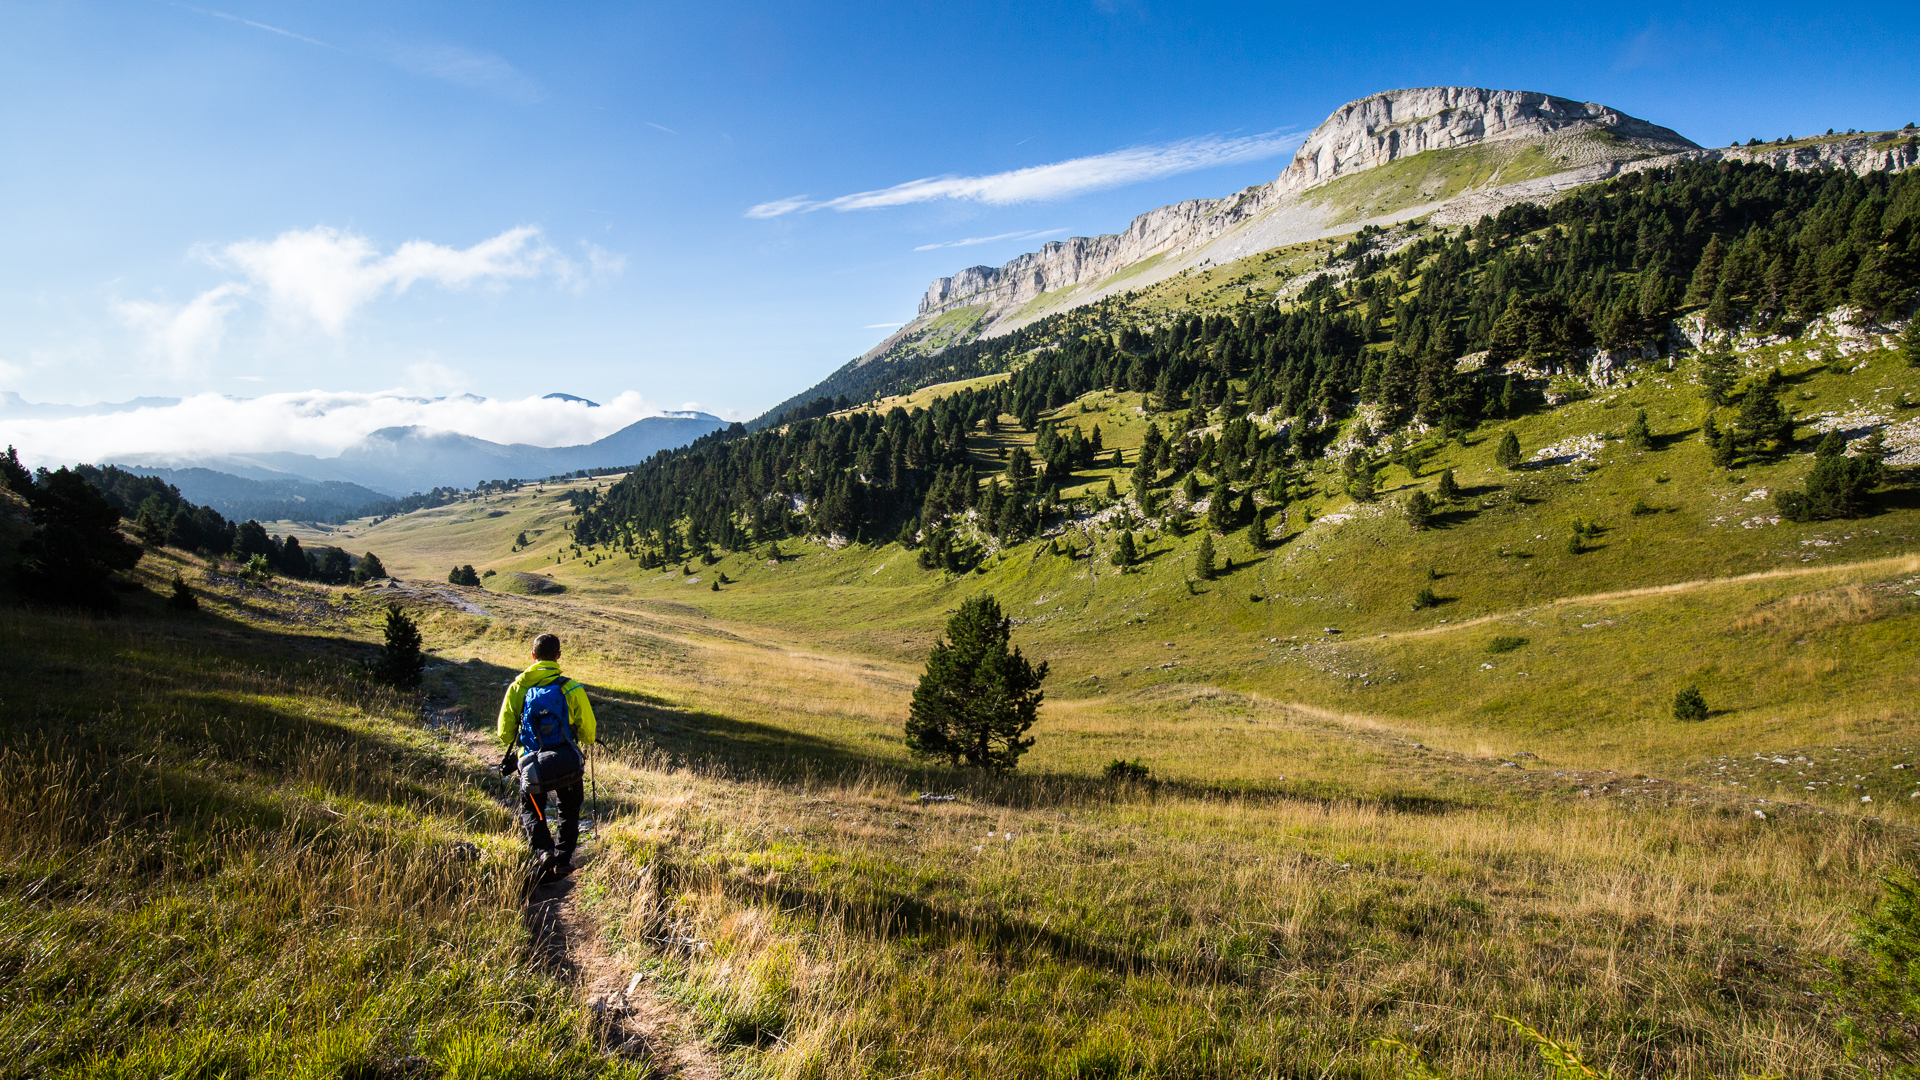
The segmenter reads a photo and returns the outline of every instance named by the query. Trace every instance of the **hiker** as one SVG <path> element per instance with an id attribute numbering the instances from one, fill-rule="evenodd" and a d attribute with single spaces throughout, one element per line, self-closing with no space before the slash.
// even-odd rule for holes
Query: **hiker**
<path id="1" fill-rule="evenodd" d="M 497 739 L 506 749 L 501 774 L 519 773 L 522 796 L 518 811 L 534 859 L 533 884 L 538 885 L 563 878 L 573 872 L 572 855 L 576 848 L 583 797 L 584 763 L 580 747 L 595 743 L 596 720 L 585 689 L 579 682 L 566 678 L 559 669 L 560 640 L 550 632 L 534 638 L 530 665 L 507 687 L 497 721 Z M 548 822 L 557 824 L 557 846 Z"/>

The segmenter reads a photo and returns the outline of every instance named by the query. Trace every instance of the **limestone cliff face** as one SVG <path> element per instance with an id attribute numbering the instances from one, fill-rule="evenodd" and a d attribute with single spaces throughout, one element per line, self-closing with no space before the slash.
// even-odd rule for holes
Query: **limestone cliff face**
<path id="1" fill-rule="evenodd" d="M 1455 87 L 1436 87 L 1384 92 L 1344 105 L 1313 131 L 1277 180 L 1222 199 L 1192 200 L 1141 214 L 1125 232 L 1052 242 L 1001 267 L 976 266 L 931 283 L 918 306 L 922 319 L 961 306 L 988 304 L 997 314 L 1046 292 L 1095 281 L 1154 256 L 1191 251 L 1325 183 L 1424 151 L 1506 139 L 1540 138 L 1577 130 L 1608 131 L 1618 138 L 1618 160 L 1695 148 L 1695 144 L 1671 131 L 1605 107 L 1531 92 Z M 1309 231 L 1321 215 L 1302 211 L 1294 225 Z"/>
<path id="2" fill-rule="evenodd" d="M 1536 92 L 1457 87 L 1436 87 L 1383 92 L 1342 106 L 1311 134 L 1276 183 L 1281 194 L 1292 194 L 1420 152 L 1510 139 L 1537 139 L 1572 130 L 1606 130 L 1638 149 L 1661 154 L 1697 146 L 1670 130 L 1595 103 L 1583 103 Z"/>

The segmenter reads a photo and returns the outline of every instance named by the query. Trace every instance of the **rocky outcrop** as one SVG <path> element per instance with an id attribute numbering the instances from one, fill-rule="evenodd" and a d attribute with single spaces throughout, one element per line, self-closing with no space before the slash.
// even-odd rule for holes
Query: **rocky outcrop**
<path id="1" fill-rule="evenodd" d="M 1543 138 L 1563 132 L 1605 130 L 1639 153 L 1668 153 L 1698 145 L 1672 131 L 1595 103 L 1574 101 L 1537 92 L 1458 87 L 1434 87 L 1383 92 L 1344 105 L 1314 131 L 1276 182 L 1279 194 L 1292 194 L 1417 153 L 1503 140 Z"/>
<path id="2" fill-rule="evenodd" d="M 1623 167 L 1624 171 L 1666 166 L 1680 162 L 1723 160 L 1762 164 L 1789 171 L 1842 170 L 1863 176 L 1876 171 L 1900 171 L 1920 164 L 1920 137 L 1912 131 L 1832 137 L 1788 145 L 1739 146 L 1688 151 L 1632 163 Z"/>
<path id="3" fill-rule="evenodd" d="M 1571 133 L 1606 132 L 1612 137 L 1603 161 L 1589 163 L 1588 168 L 1614 169 L 1624 160 L 1697 147 L 1678 134 L 1606 107 L 1533 92 L 1454 87 L 1435 87 L 1384 92 L 1344 105 L 1312 132 L 1278 179 L 1222 199 L 1192 200 L 1141 214 L 1124 232 L 1052 242 L 1000 267 L 975 266 L 931 283 L 918 306 L 921 319 L 958 307 L 986 304 L 996 316 L 1046 293 L 1104 279 L 1151 258 L 1192 252 L 1261 218 L 1275 218 L 1257 239 L 1265 248 L 1319 234 L 1334 216 L 1323 209 L 1299 205 L 1299 194 L 1346 176 L 1428 150 L 1463 147 L 1490 141 L 1563 137 Z"/>

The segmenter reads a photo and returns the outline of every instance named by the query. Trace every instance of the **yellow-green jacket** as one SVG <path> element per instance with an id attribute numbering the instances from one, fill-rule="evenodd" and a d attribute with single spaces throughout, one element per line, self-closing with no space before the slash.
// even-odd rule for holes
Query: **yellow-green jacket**
<path id="1" fill-rule="evenodd" d="M 496 734 L 497 740 L 503 747 L 513 746 L 517 741 L 521 715 L 527 691 L 562 676 L 557 661 L 538 661 L 523 671 L 508 688 L 504 696 L 498 717 Z M 595 717 L 586 692 L 579 682 L 570 682 L 566 695 L 570 723 L 577 743 L 583 745 L 595 743 L 596 731 Z"/>

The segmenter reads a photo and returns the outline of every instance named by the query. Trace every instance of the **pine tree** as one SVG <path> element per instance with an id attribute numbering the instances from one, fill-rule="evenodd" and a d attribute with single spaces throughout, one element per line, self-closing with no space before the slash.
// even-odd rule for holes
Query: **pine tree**
<path id="1" fill-rule="evenodd" d="M 1356 502 L 1367 503 L 1372 501 L 1376 492 L 1374 475 L 1371 468 L 1363 465 L 1354 477 L 1349 487 L 1349 493 Z"/>
<path id="2" fill-rule="evenodd" d="M 1047 664 L 1031 665 L 1017 648 L 1009 648 L 1011 625 L 992 596 L 983 595 L 967 599 L 947 624 L 945 638 L 936 642 L 910 704 L 905 730 L 907 748 L 912 756 L 992 771 L 1010 771 L 1035 740 L 1025 736 L 1035 721 L 1043 696 L 1040 686 L 1047 673 Z"/>
<path id="3" fill-rule="evenodd" d="M 1216 572 L 1216 556 L 1211 533 L 1203 530 L 1194 555 L 1194 568 L 1196 576 L 1204 581 L 1214 579 Z"/>
<path id="4" fill-rule="evenodd" d="M 1689 686 L 1676 693 L 1672 707 L 1672 714 L 1675 720 L 1686 722 L 1697 722 L 1706 720 L 1709 715 L 1709 708 L 1697 686 Z"/>
<path id="5" fill-rule="evenodd" d="M 28 597 L 46 604 L 102 611 L 115 610 L 121 601 L 108 584 L 111 573 L 133 569 L 145 554 L 141 546 L 120 534 L 120 513 L 81 473 L 64 468 L 48 473 L 43 472 L 27 493 L 33 531 L 21 548 L 20 583 Z"/>
<path id="6" fill-rule="evenodd" d="M 1900 352 L 1904 357 L 1908 366 L 1920 368 L 1920 313 L 1909 321 L 1901 337 Z"/>
<path id="7" fill-rule="evenodd" d="M 1210 530 L 1224 534 L 1232 529 L 1234 523 L 1232 519 L 1232 507 L 1235 493 L 1224 484 L 1220 484 L 1212 491 L 1207 520 Z"/>
<path id="8" fill-rule="evenodd" d="M 363 556 L 354 573 L 355 580 L 362 582 L 384 578 L 388 576 L 387 572 L 376 555 L 371 552 L 366 552 Z"/>
<path id="9" fill-rule="evenodd" d="M 1521 461 L 1521 449 L 1518 439 L 1512 431 L 1508 430 L 1503 435 L 1496 448 L 1494 456 L 1496 464 L 1510 471 L 1516 469 Z"/>
<path id="10" fill-rule="evenodd" d="M 1715 408 L 1727 405 L 1731 400 L 1731 391 L 1737 377 L 1734 357 L 1728 352 L 1714 352 L 1701 357 L 1701 377 L 1704 397 L 1710 406 Z"/>
<path id="11" fill-rule="evenodd" d="M 1793 421 L 1791 416 L 1777 399 L 1771 387 L 1762 382 L 1756 382 L 1748 388 L 1742 399 L 1742 407 L 1737 422 L 1740 432 L 1740 441 L 1747 447 L 1759 452 L 1775 445 L 1784 447 L 1792 442 Z"/>
<path id="12" fill-rule="evenodd" d="M 1719 431 L 1712 446 L 1711 464 L 1718 468 L 1731 469 L 1737 463 L 1739 452 L 1739 438 L 1734 428 L 1728 427 Z"/>
<path id="13" fill-rule="evenodd" d="M 1443 471 L 1439 478 L 1437 486 L 1437 496 L 1441 501 L 1450 503 L 1459 498 L 1459 490 L 1453 469 L 1449 468 Z"/>
<path id="14" fill-rule="evenodd" d="M 1123 530 L 1118 541 L 1112 561 L 1115 566 L 1124 569 L 1133 565 L 1138 560 L 1138 553 L 1131 531 Z"/>
<path id="15" fill-rule="evenodd" d="M 1417 531 L 1423 528 L 1430 522 L 1433 508 L 1431 499 L 1424 490 L 1417 489 L 1408 495 L 1403 504 L 1404 513 L 1411 529 Z"/>
<path id="16" fill-rule="evenodd" d="M 1628 448 L 1635 451 L 1645 451 L 1651 449 L 1652 437 L 1645 409 L 1640 409 L 1626 431 L 1624 441 Z"/>
<path id="17" fill-rule="evenodd" d="M 1802 491 L 1782 491 L 1775 494 L 1775 504 L 1783 516 L 1796 522 L 1860 516 L 1872 508 L 1871 492 L 1883 479 L 1885 450 L 1883 436 L 1876 430 L 1850 459 L 1846 454 L 1847 443 L 1837 431 L 1826 434 L 1816 451 L 1815 462 Z"/>
<path id="18" fill-rule="evenodd" d="M 1720 283 L 1720 275 L 1724 262 L 1725 248 L 1717 234 L 1710 238 L 1700 257 L 1690 284 L 1682 303 L 1689 306 L 1708 302 L 1713 296 Z"/>
<path id="19" fill-rule="evenodd" d="M 399 688 L 412 688 L 420 685 L 425 659 L 422 649 L 423 639 L 416 624 L 407 616 L 398 603 L 388 605 L 381 652 L 372 665 L 372 677 L 377 681 Z"/>
<path id="20" fill-rule="evenodd" d="M 198 598 L 180 575 L 176 573 L 173 578 L 171 594 L 167 602 L 169 607 L 177 611 L 188 612 L 198 611 L 200 606 Z"/>

